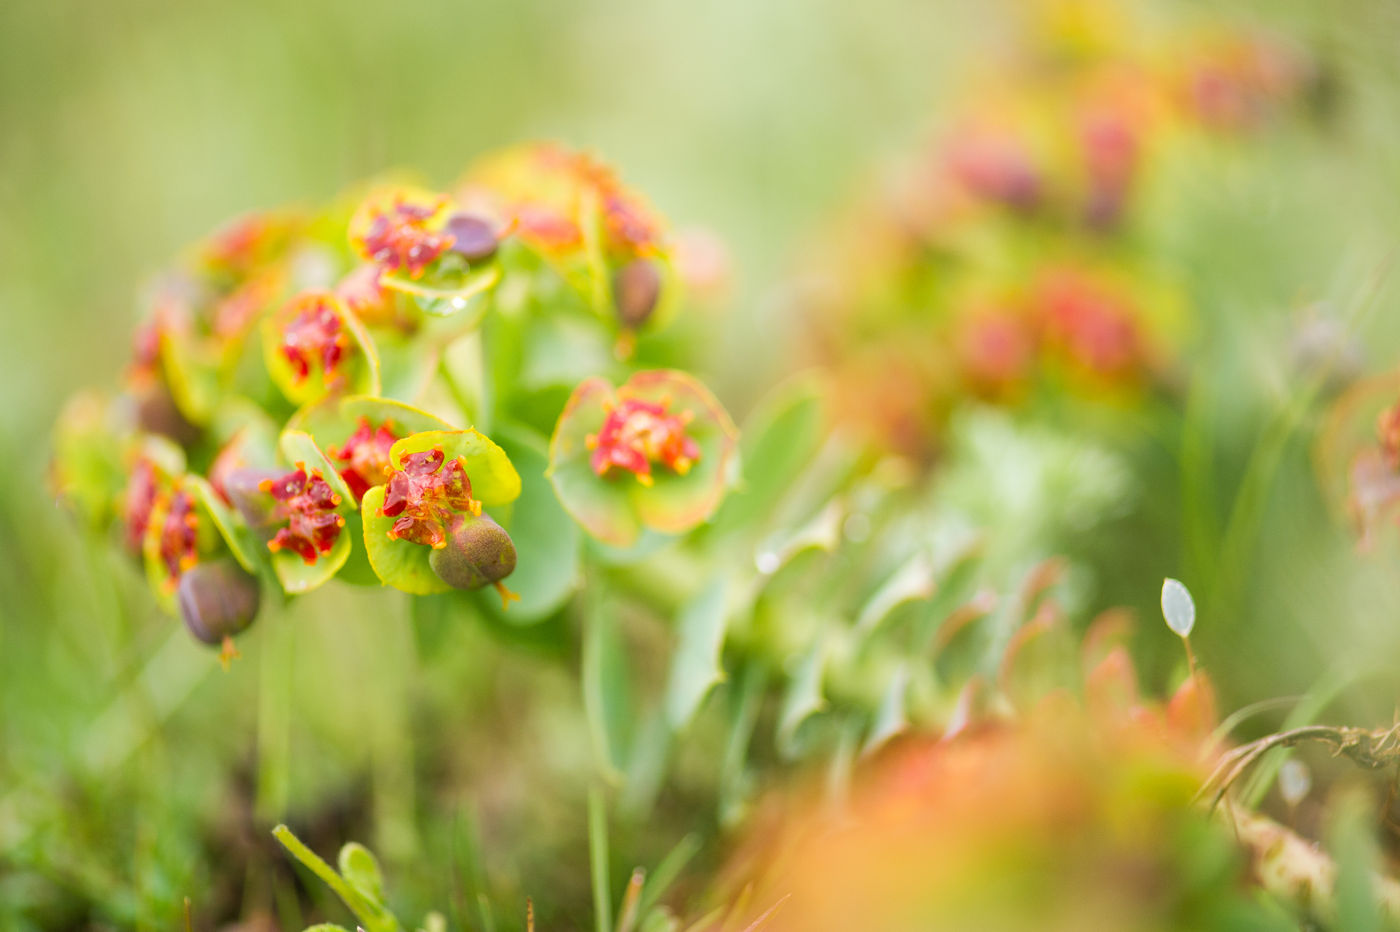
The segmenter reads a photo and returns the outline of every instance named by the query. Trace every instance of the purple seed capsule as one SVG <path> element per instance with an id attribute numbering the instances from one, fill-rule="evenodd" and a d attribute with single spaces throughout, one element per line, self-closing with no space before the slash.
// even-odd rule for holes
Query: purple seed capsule
<path id="1" fill-rule="evenodd" d="M 627 329 L 635 330 L 644 325 L 658 306 L 662 282 L 660 269 L 657 263 L 648 259 L 640 258 L 623 265 L 615 274 L 613 284 L 614 299 L 619 321 Z"/>
<path id="2" fill-rule="evenodd" d="M 195 565 L 181 575 L 176 594 L 180 612 L 187 628 L 195 638 L 206 644 L 219 645 L 224 639 L 238 634 L 250 626 L 260 609 L 260 583 L 230 559 L 220 559 Z"/>
<path id="3" fill-rule="evenodd" d="M 491 258 L 498 248 L 498 240 L 491 225 L 487 220 L 471 214 L 457 213 L 450 217 L 446 226 L 446 232 L 453 237 L 452 251 L 467 259 L 469 263 L 483 262 Z"/>
<path id="4" fill-rule="evenodd" d="M 278 511 L 276 498 L 261 486 L 265 480 L 275 481 L 283 475 L 282 471 L 250 467 L 241 467 L 229 471 L 223 480 L 223 491 L 250 529 L 265 536 L 283 521 L 283 517 Z"/>

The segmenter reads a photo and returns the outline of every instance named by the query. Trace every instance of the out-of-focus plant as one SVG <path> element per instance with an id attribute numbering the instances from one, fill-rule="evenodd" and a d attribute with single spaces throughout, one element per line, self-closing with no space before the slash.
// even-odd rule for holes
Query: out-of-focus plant
<path id="1" fill-rule="evenodd" d="M 1168 700 L 1140 697 L 1125 612 L 1096 615 L 1096 568 L 1061 554 L 1148 496 L 1123 454 L 1094 434 L 1002 410 L 1055 411 L 1070 398 L 1129 401 L 1171 388 L 1187 301 L 1159 264 L 1145 201 L 1169 199 L 1170 166 L 1200 147 L 1232 144 L 1298 101 L 1308 68 L 1279 44 L 1232 35 L 1154 50 L 1125 43 L 1095 18 L 1051 18 L 1014 77 L 967 111 L 899 190 L 897 207 L 848 224 L 819 303 L 814 339 L 826 368 L 779 384 L 736 426 L 724 406 L 694 375 L 693 330 L 677 337 L 685 266 L 657 212 L 596 159 L 553 145 L 525 145 L 486 157 L 444 192 L 399 179 L 377 181 L 318 212 L 273 212 L 242 219 L 201 244 L 154 286 L 123 391 L 107 402 L 85 394 L 71 403 L 54 432 L 53 482 L 74 512 L 138 564 L 157 600 L 227 661 L 261 609 L 334 583 L 399 589 L 419 626 L 470 617 L 570 662 L 594 759 L 586 774 L 590 879 L 597 930 L 674 929 L 689 906 L 660 899 L 699 844 L 685 837 L 649 879 L 635 872 L 620 894 L 611 880 L 608 829 L 667 826 L 668 804 L 687 824 L 754 837 L 710 897 L 721 904 L 698 927 L 989 927 L 1270 928 L 1296 916 L 1335 918 L 1376 867 L 1363 831 L 1339 831 L 1361 872 L 1297 854 L 1301 839 L 1236 797 L 1223 809 L 1247 828 L 1246 854 L 1274 899 L 1254 895 L 1229 836 L 1192 797 L 1219 763 L 1231 784 L 1266 752 L 1304 735 L 1228 752 L 1209 679 L 1187 647 L 1186 674 Z M 400 928 L 373 856 L 351 844 L 334 871 L 285 829 L 277 837 L 374 932 Z M 808 773 L 827 811 L 769 822 L 760 802 L 773 784 Z M 1169 579 L 1161 600 L 1170 630 L 1189 639 L 1196 607 L 1185 587 Z M 1345 732 L 1353 757 L 1390 766 L 1393 731 Z M 1395 472 L 1395 433 L 1383 419 L 1380 466 Z M 382 755 L 410 769 L 413 755 L 398 746 Z"/>
<path id="2" fill-rule="evenodd" d="M 811 319 L 811 353 L 837 373 L 846 420 L 868 427 L 900 449 L 925 456 L 937 450 L 950 413 L 969 398 L 1039 410 L 1084 397 L 1118 407 L 1151 392 L 1172 392 L 1180 344 L 1193 327 L 1190 301 L 1164 257 L 1160 231 L 1171 227 L 1173 186 L 1199 168 L 1213 148 L 1249 145 L 1254 130 L 1299 109 L 1314 78 L 1311 64 L 1299 51 L 1270 36 L 1224 31 L 1169 36 L 1133 28 L 1132 17 L 1115 3 L 1046 3 L 1040 16 L 1027 16 L 1028 36 L 973 93 L 955 105 L 931 145 L 888 178 L 882 192 L 834 223 L 809 272 L 803 294 L 804 316 Z"/>

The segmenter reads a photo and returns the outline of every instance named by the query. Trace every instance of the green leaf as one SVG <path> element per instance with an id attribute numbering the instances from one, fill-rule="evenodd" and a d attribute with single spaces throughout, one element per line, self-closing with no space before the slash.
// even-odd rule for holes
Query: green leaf
<path id="1" fill-rule="evenodd" d="M 208 515 L 233 556 L 242 568 L 256 576 L 261 558 L 266 552 L 242 521 L 224 503 L 206 480 L 199 476 L 189 475 L 182 480 L 183 484 L 193 492 L 204 514 Z"/>
<path id="2" fill-rule="evenodd" d="M 842 525 L 845 515 L 845 508 L 840 500 L 833 499 L 807 521 L 795 528 L 777 530 L 761 543 L 755 554 L 755 565 L 758 571 L 767 576 L 773 576 L 800 554 L 809 550 L 834 551 L 840 542 Z"/>
<path id="3" fill-rule="evenodd" d="M 389 538 L 395 519 L 381 515 L 386 486 L 374 486 L 367 491 L 361 504 L 365 550 L 375 574 L 386 584 L 414 595 L 428 595 L 450 591 L 451 587 L 441 580 L 428 563 L 432 548 L 406 540 Z"/>
<path id="4" fill-rule="evenodd" d="M 600 763 L 611 781 L 620 781 L 626 764 L 630 742 L 630 728 L 634 715 L 631 692 L 631 678 L 621 637 L 616 626 L 617 613 L 614 606 L 607 604 L 601 596 L 594 594 L 584 621 L 582 660 L 582 681 L 585 709 Z"/>
<path id="5" fill-rule="evenodd" d="M 287 851 L 328 886 L 348 907 L 368 932 L 401 932 L 401 927 L 395 917 L 379 903 L 371 900 L 344 879 L 320 857 L 310 849 L 285 825 L 277 825 L 272 833 Z"/>
<path id="6" fill-rule="evenodd" d="M 383 881 L 381 869 L 374 855 L 364 846 L 354 841 L 344 845 L 339 852 L 338 861 L 339 872 L 349 885 L 368 900 L 377 904 L 383 904 Z"/>
<path id="7" fill-rule="evenodd" d="M 910 679 L 908 667 L 905 663 L 900 663 L 890 680 L 883 695 L 861 754 L 871 754 L 908 727 L 908 722 L 905 710 Z"/>
<path id="8" fill-rule="evenodd" d="M 893 573 L 871 596 L 862 607 L 857 618 L 855 629 L 858 634 L 869 635 L 899 606 L 910 602 L 927 600 L 932 597 L 936 587 L 933 564 L 927 555 L 920 551 Z"/>
<path id="9" fill-rule="evenodd" d="M 208 353 L 201 353 L 188 336 L 178 335 L 167 327 L 161 327 L 158 339 L 158 351 L 162 369 L 173 401 L 182 415 L 194 423 L 201 424 L 207 421 L 217 402 L 219 393 L 216 361 L 207 358 Z"/>
<path id="10" fill-rule="evenodd" d="M 811 717 L 824 709 L 825 705 L 822 695 L 823 680 L 827 658 L 826 642 L 819 639 L 807 653 L 798 661 L 780 708 L 776 737 L 779 751 L 786 757 L 795 757 L 799 751 L 797 736 L 800 726 Z"/>
<path id="11" fill-rule="evenodd" d="M 726 587 L 722 581 L 715 581 L 704 589 L 681 610 L 678 622 L 678 642 L 674 652 L 665 698 L 667 720 L 672 730 L 679 731 L 687 726 L 711 689 L 726 678 L 720 662 L 727 618 Z"/>
<path id="12" fill-rule="evenodd" d="M 303 431 L 311 435 L 319 448 L 325 450 L 341 446 L 357 428 L 360 418 L 366 418 L 374 427 L 388 423 L 401 435 L 434 430 L 452 430 L 452 426 L 433 415 L 414 406 L 391 399 L 365 395 L 352 395 L 344 397 L 324 399 L 304 406 L 295 413 L 287 424 L 288 429 Z"/>
<path id="13" fill-rule="evenodd" d="M 772 507 L 816 454 L 821 444 L 826 418 L 822 388 L 816 377 L 803 376 L 784 384 L 764 399 L 744 423 L 740 452 L 745 471 L 742 484 L 728 499 L 714 521 L 724 531 L 760 524 L 772 511 Z"/>

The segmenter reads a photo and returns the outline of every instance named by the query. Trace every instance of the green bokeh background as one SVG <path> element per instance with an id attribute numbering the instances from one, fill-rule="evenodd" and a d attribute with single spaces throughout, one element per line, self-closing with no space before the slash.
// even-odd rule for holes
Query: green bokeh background
<path id="1" fill-rule="evenodd" d="M 287 877 L 257 815 L 234 810 L 236 799 L 279 800 L 319 826 L 322 848 L 357 832 L 383 851 L 410 903 L 449 902 L 464 830 L 418 831 L 422 821 L 459 824 L 470 784 L 488 847 L 551 832 L 561 840 L 538 857 L 492 867 L 507 893 L 553 889 L 543 902 L 587 902 L 587 876 L 543 860 L 583 836 L 580 799 L 548 797 L 553 778 L 587 766 L 568 656 L 423 621 L 410 631 L 392 594 L 318 597 L 297 631 L 282 625 L 297 660 L 260 668 L 261 640 L 232 676 L 209 675 L 210 656 L 182 638 L 105 549 L 84 542 L 53 504 L 43 478 L 48 428 L 64 398 L 78 387 L 114 385 L 125 363 L 142 284 L 185 244 L 247 208 L 327 199 L 356 178 L 406 165 L 446 182 L 477 153 L 524 138 L 554 138 L 600 151 L 680 226 L 706 226 L 727 240 L 735 261 L 734 307 L 713 375 L 741 412 L 785 355 L 795 319 L 783 283 L 814 233 L 888 161 L 924 140 L 960 83 L 1012 29 L 1006 8 L 970 0 L 774 0 L 415 3 L 12 0 L 0 5 L 0 735 L 0 903 L 38 896 L 32 878 L 6 873 L 6 846 L 43 865 L 76 905 L 61 917 L 74 926 L 167 928 L 182 897 L 266 907 Z M 1159 577 L 1227 574 L 1237 585 L 1204 599 L 1200 650 L 1230 705 L 1308 690 L 1327 670 L 1379 663 L 1392 681 L 1400 644 L 1400 560 L 1392 547 L 1358 562 L 1347 534 L 1325 513 L 1311 479 L 1306 432 L 1281 445 L 1276 467 L 1253 453 L 1297 385 L 1284 352 L 1299 309 L 1312 301 L 1354 302 L 1378 278 L 1374 304 L 1359 338 L 1369 367 L 1390 366 L 1400 345 L 1400 294 L 1391 265 L 1400 236 L 1400 7 L 1377 0 L 1341 4 L 1230 4 L 1320 48 L 1339 85 L 1339 115 L 1330 123 L 1268 137 L 1264 145 L 1184 180 L 1183 197 L 1199 235 L 1176 245 L 1199 296 L 1200 329 L 1191 351 L 1201 394 L 1181 423 L 1164 422 L 1147 457 L 1148 503 L 1099 549 L 1103 603 L 1129 603 L 1150 616 Z M 1240 550 L 1221 551 L 1230 513 L 1251 480 L 1264 486 Z M 1181 437 L 1202 436 L 1211 468 L 1193 493 L 1181 479 Z M 1153 630 L 1141 646 L 1160 680 L 1177 660 L 1166 633 Z M 1394 689 L 1383 682 L 1352 705 L 1352 716 L 1387 715 Z M 285 708 L 280 729 L 259 729 L 259 703 Z M 445 760 L 444 771 L 416 784 L 411 762 Z M 492 711 L 492 721 L 462 722 L 455 707 Z M 245 756 L 255 731 L 260 759 L 284 762 L 270 771 Z"/>

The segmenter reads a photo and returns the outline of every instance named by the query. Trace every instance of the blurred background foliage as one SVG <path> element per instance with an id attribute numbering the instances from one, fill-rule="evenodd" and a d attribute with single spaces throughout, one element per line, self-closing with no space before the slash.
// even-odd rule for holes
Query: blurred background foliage
<path id="1" fill-rule="evenodd" d="M 535 894 L 544 928 L 582 923 L 588 888 L 582 773 L 592 760 L 577 693 L 575 642 L 557 631 L 465 625 L 421 605 L 411 626 L 398 594 L 327 591 L 296 606 L 296 625 L 269 616 L 245 645 L 246 660 L 227 676 L 154 605 L 136 577 L 55 511 L 44 481 L 45 437 L 63 398 L 80 385 L 113 383 L 125 364 L 141 285 L 186 243 L 247 208 L 326 199 L 362 176 L 405 164 L 444 182 L 481 151 L 522 138 L 557 138 L 602 152 L 679 227 L 702 226 L 724 238 L 734 263 L 723 336 L 704 372 L 737 416 L 794 360 L 806 308 L 791 284 L 819 233 L 878 180 L 884 166 L 922 145 L 966 82 L 1019 28 L 1014 3 L 804 0 L 685 2 L 339 3 L 18 2 L 0 8 L 0 462 L 0 898 L 0 919 L 35 914 L 60 927 L 169 928 L 189 895 L 198 914 L 310 920 L 266 829 L 285 817 L 320 851 L 359 836 L 381 853 L 409 916 L 434 903 L 471 918 L 479 895 L 511 904 Z M 1090 534 L 1055 527 L 1050 546 L 1096 569 L 1082 600 L 1094 609 L 1124 604 L 1150 616 L 1162 575 L 1186 579 L 1202 604 L 1196 645 L 1227 710 L 1268 697 L 1299 695 L 1329 677 L 1391 672 L 1400 644 L 1395 542 L 1358 559 L 1353 537 L 1319 491 L 1312 460 L 1320 381 L 1306 365 L 1309 309 L 1348 320 L 1358 369 L 1389 369 L 1400 346 L 1394 254 L 1400 214 L 1400 9 L 1383 1 L 1136 5 L 1143 30 L 1226 20 L 1263 24 L 1315 54 L 1325 82 L 1312 113 L 1269 128 L 1248 146 L 1212 152 L 1169 186 L 1163 261 L 1186 290 L 1195 326 L 1181 348 L 1180 405 L 1150 402 L 1121 454 L 1130 466 L 1121 508 Z M 953 470 L 942 493 L 983 518 L 999 513 L 976 457 L 1014 448 L 993 425 L 969 428 L 962 471 Z M 656 823 L 620 828 L 615 844 L 656 862 L 690 827 L 686 779 L 667 787 Z M 1386 722 L 1397 698 L 1383 677 L 1349 693 L 1336 719 Z M 1149 681 L 1164 684 L 1180 660 L 1174 638 L 1151 624 L 1134 645 Z"/>

